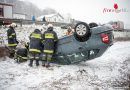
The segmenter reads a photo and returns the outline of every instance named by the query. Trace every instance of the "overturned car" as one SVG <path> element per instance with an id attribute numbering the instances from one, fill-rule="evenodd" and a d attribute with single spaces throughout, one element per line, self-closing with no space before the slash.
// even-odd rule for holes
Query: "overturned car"
<path id="1" fill-rule="evenodd" d="M 92 27 L 90 28 L 87 23 L 82 22 L 80 22 L 76 24 L 74 30 L 75 30 L 74 34 L 70 36 L 66 36 L 59 39 L 57 46 L 57 48 L 53 57 L 53 58 L 52 62 L 60 64 L 71 64 L 78 63 L 82 61 L 85 61 L 93 59 L 102 55 L 113 43 L 113 29 L 107 26 L 100 26 Z"/>
<path id="2" fill-rule="evenodd" d="M 102 55 L 113 43 L 113 29 L 111 27 L 107 26 L 99 26 L 95 24 L 92 23 L 90 24 L 89 25 L 83 22 L 80 22 L 76 24 L 74 28 L 75 32 L 71 35 L 69 36 L 65 36 L 61 38 L 60 37 L 56 46 L 58 47 L 55 50 L 55 54 L 53 56 L 53 60 L 50 62 L 61 64 L 67 65 L 70 64 L 74 64 L 78 63 L 82 61 L 85 61 L 93 59 L 98 57 Z M 23 53 L 20 55 L 23 57 L 27 56 L 27 52 L 22 53 L 22 51 L 20 51 L 21 49 L 19 49 L 19 52 L 17 50 L 16 54 Z M 41 57 L 42 59 L 42 55 L 43 55 L 42 53 Z M 24 49 L 21 50 L 25 51 L 24 50 Z M 34 58 L 35 60 L 35 55 Z M 22 57 L 20 60 L 21 61 Z M 26 58 L 25 61 L 27 60 Z"/>

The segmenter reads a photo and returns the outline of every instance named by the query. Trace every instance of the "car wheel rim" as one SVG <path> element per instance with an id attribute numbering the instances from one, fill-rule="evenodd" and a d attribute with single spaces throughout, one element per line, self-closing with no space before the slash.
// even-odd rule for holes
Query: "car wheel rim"
<path id="1" fill-rule="evenodd" d="M 87 32 L 86 26 L 84 25 L 78 25 L 76 28 L 76 33 L 81 36 L 84 36 Z"/>

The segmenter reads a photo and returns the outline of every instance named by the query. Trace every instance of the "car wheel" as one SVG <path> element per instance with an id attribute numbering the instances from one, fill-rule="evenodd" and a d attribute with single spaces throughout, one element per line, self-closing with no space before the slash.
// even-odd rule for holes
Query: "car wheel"
<path id="1" fill-rule="evenodd" d="M 81 22 L 76 24 L 74 29 L 75 31 L 74 35 L 76 39 L 77 40 L 81 42 L 83 42 L 87 40 L 88 40 L 88 39 L 90 36 L 91 35 L 89 26 L 87 26 L 89 25 L 84 22 Z"/>
<path id="2" fill-rule="evenodd" d="M 91 28 L 96 27 L 99 25 L 97 23 L 91 22 L 93 23 L 89 23 L 89 27 Z"/>

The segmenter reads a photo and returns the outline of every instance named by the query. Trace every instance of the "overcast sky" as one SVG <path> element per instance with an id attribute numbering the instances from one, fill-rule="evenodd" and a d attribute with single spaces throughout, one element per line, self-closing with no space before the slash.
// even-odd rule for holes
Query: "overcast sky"
<path id="1" fill-rule="evenodd" d="M 73 18 L 75 19 L 84 21 L 89 23 L 90 22 L 98 22 L 103 23 L 113 20 L 120 20 L 124 21 L 125 24 L 130 24 L 130 4 L 130 0 L 24 0 L 27 1 L 31 2 L 37 6 L 41 9 L 43 9 L 47 7 L 48 7 L 52 8 L 56 10 L 60 13 L 63 14 L 63 13 L 65 14 L 70 13 Z M 103 9 L 105 8 L 114 9 L 113 5 L 115 4 L 113 3 L 117 3 L 119 8 L 120 9 L 124 8 L 128 10 L 129 10 L 128 12 L 112 13 L 113 12 L 109 13 L 103 13 Z"/>

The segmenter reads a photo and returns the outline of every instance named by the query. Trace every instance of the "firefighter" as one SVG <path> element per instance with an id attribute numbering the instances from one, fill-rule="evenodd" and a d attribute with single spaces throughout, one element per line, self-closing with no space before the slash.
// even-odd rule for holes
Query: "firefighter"
<path id="1" fill-rule="evenodd" d="M 42 48 L 42 35 L 40 30 L 39 29 L 35 29 L 34 32 L 31 33 L 30 37 L 29 50 L 29 55 L 30 61 L 29 66 L 33 67 L 32 66 L 33 64 L 33 60 L 36 60 L 36 66 L 39 66 L 39 61 Z"/>
<path id="2" fill-rule="evenodd" d="M 15 59 L 17 63 L 18 63 L 22 62 L 27 61 L 28 57 L 27 58 L 28 52 L 28 44 L 23 41 L 20 41 L 22 42 L 18 44 L 16 48 L 15 56 L 14 61 Z"/>
<path id="3" fill-rule="evenodd" d="M 50 66 L 50 62 L 52 59 L 53 54 L 54 54 L 56 47 L 56 43 L 58 39 L 57 35 L 55 31 L 53 31 L 53 25 L 52 24 L 48 24 L 47 32 L 46 30 L 43 34 L 43 41 L 44 47 L 43 54 L 44 52 L 42 66 L 50 67 L 48 66 Z"/>
<path id="4" fill-rule="evenodd" d="M 8 42 L 8 46 L 11 52 L 10 51 L 10 56 L 11 58 L 14 57 L 15 51 L 16 45 L 17 47 L 18 42 L 16 38 L 16 33 L 14 29 L 15 29 L 16 25 L 17 24 L 13 23 L 9 26 L 9 29 L 7 31 Z"/>
<path id="5" fill-rule="evenodd" d="M 71 27 L 69 26 L 67 30 L 68 31 L 64 33 L 66 34 L 64 35 L 69 36 L 73 34 L 73 31 Z"/>

